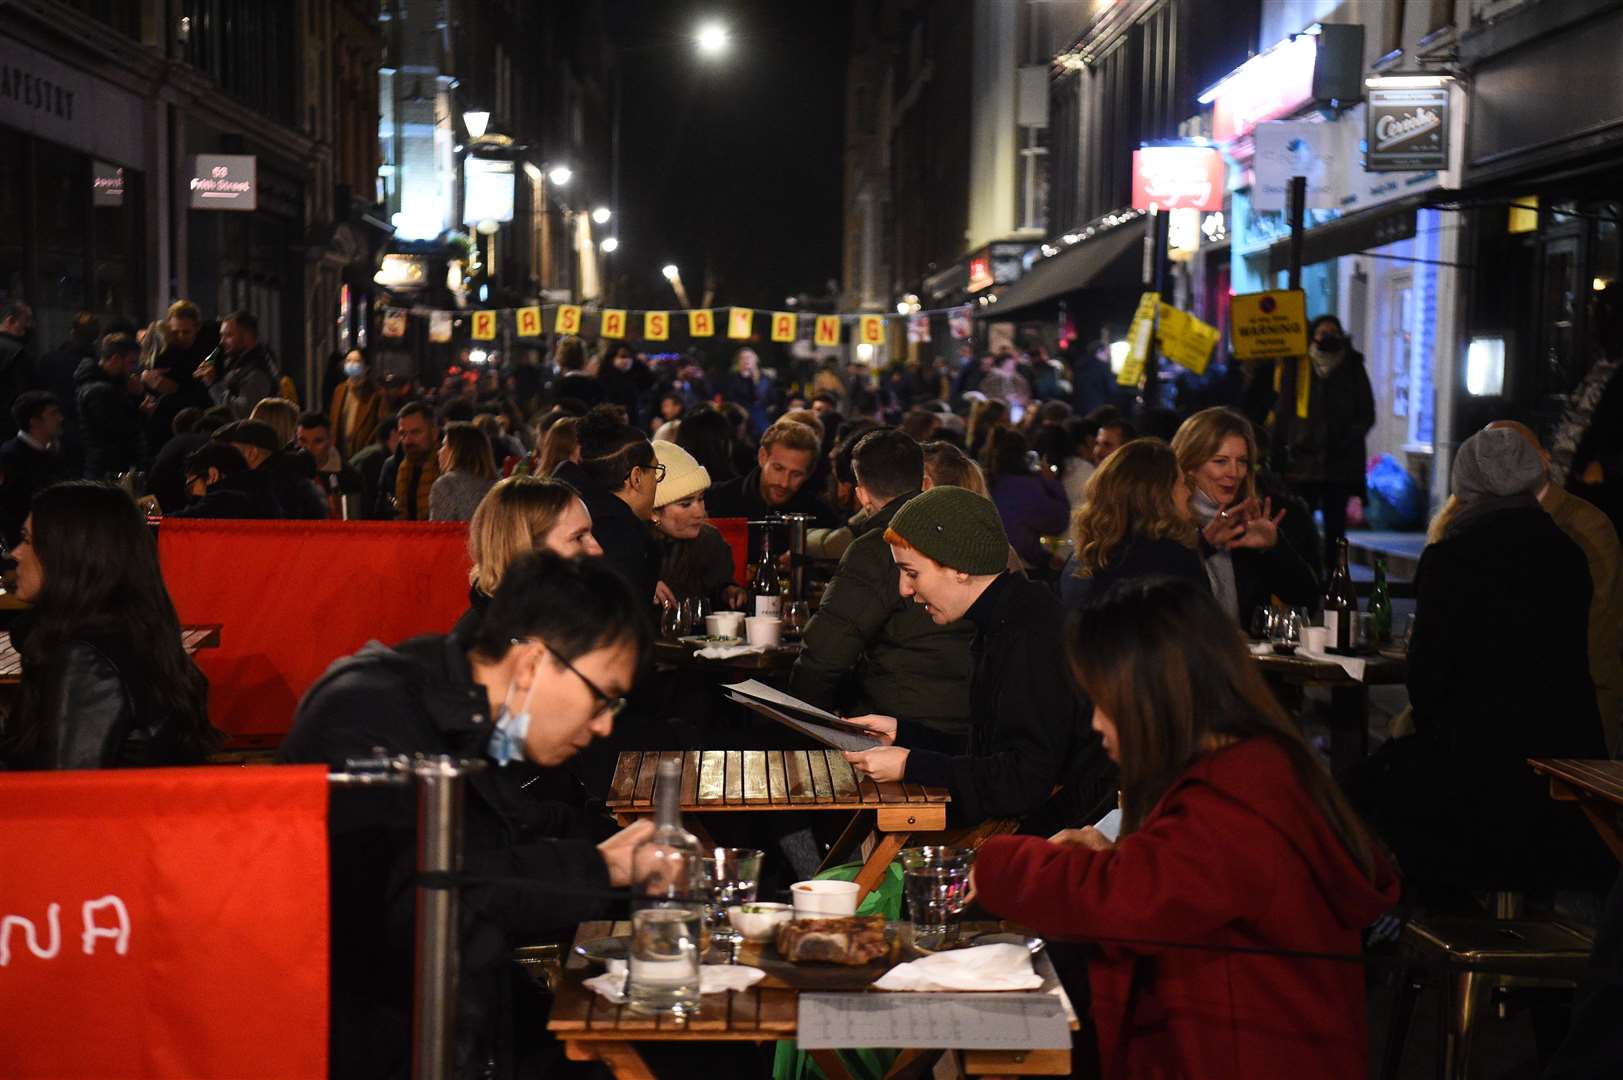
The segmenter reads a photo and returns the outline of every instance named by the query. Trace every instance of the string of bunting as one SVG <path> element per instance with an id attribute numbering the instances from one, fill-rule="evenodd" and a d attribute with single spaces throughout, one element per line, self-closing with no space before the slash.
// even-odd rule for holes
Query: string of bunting
<path id="1" fill-rule="evenodd" d="M 817 347 L 839 347 L 847 327 L 851 327 L 851 344 L 886 345 L 889 320 L 905 320 L 910 343 L 931 341 L 931 317 L 946 317 L 951 338 L 959 341 L 972 336 L 972 305 L 926 310 L 905 315 L 880 313 L 840 314 L 809 314 L 738 307 L 687 309 L 671 311 L 589 308 L 583 305 L 551 304 L 514 308 L 453 311 L 424 308 L 384 307 L 381 312 L 381 336 L 386 339 L 404 338 L 411 318 L 427 319 L 429 342 L 439 344 L 452 342 L 457 321 L 467 321 L 470 339 L 493 342 L 504 329 L 521 339 L 538 338 L 546 334 L 587 335 L 590 320 L 598 338 L 666 342 L 681 329 L 692 339 L 713 338 L 720 334 L 731 340 L 746 341 L 755 337 L 756 316 L 764 316 L 770 342 L 791 343 L 806 337 Z"/>

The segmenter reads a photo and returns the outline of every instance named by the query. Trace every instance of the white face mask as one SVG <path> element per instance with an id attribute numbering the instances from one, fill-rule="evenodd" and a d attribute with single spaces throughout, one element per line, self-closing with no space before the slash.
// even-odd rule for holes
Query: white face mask
<path id="1" fill-rule="evenodd" d="M 525 743 L 531 720 L 530 708 L 538 681 L 534 676 L 526 693 L 521 711 L 512 712 L 511 701 L 514 686 L 510 682 L 507 696 L 497 716 L 494 729 L 487 745 L 487 753 L 500 767 L 525 760 Z"/>

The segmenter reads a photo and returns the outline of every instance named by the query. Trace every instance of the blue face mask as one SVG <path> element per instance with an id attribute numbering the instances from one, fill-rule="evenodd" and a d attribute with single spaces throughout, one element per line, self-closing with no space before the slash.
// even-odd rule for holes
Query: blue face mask
<path id="1" fill-rule="evenodd" d="M 487 744 L 487 755 L 501 767 L 525 760 L 525 741 L 531 720 L 530 706 L 536 687 L 536 680 L 533 676 L 520 711 L 514 712 L 511 707 L 511 698 L 514 687 L 510 684 L 508 694 L 508 701 L 504 701 L 496 719 L 495 727 Z"/>
<path id="2" fill-rule="evenodd" d="M 365 368 L 363 364 L 352 362 L 344 364 L 343 370 L 346 376 L 350 378 L 358 378 L 364 374 Z"/>

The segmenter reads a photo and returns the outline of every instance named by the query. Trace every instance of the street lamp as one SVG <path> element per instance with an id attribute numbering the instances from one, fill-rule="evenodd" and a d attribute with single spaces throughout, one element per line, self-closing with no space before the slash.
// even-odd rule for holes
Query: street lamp
<path id="1" fill-rule="evenodd" d="M 730 46 L 730 33 L 726 26 L 718 21 L 711 21 L 700 25 L 695 35 L 695 42 L 700 55 L 709 58 L 718 58 L 726 53 Z"/>
<path id="2" fill-rule="evenodd" d="M 606 253 L 612 253 L 617 250 L 619 243 L 616 237 L 611 236 L 604 239 L 601 243 L 601 249 Z"/>
<path id="3" fill-rule="evenodd" d="M 566 187 L 570 182 L 573 175 L 572 170 L 566 165 L 556 165 L 548 172 L 548 178 L 552 185 L 559 187 Z"/>
<path id="4" fill-rule="evenodd" d="M 594 223 L 601 225 L 608 223 L 612 216 L 611 210 L 605 206 L 599 206 L 592 211 L 591 218 Z"/>
<path id="5" fill-rule="evenodd" d="M 470 110 L 463 113 L 464 126 L 471 140 L 478 140 L 485 135 L 491 115 L 489 111 L 483 110 Z"/>
<path id="6" fill-rule="evenodd" d="M 662 274 L 670 283 L 677 298 L 684 309 L 692 307 L 678 268 L 675 264 L 668 264 L 662 268 Z"/>
<path id="7" fill-rule="evenodd" d="M 674 264 L 667 264 L 661 271 L 664 277 L 669 281 L 674 282 L 680 279 L 680 275 L 679 268 Z"/>

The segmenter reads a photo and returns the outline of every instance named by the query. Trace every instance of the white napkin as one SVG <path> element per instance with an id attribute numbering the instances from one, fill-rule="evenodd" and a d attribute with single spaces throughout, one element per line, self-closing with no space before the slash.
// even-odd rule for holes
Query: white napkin
<path id="1" fill-rule="evenodd" d="M 765 971 L 751 966 L 731 964 L 707 964 L 701 966 L 701 994 L 711 994 L 726 991 L 743 991 L 765 977 Z M 623 1004 L 627 999 L 625 994 L 626 972 L 623 961 L 611 961 L 606 972 L 583 981 L 584 985 L 614 1004 Z"/>
<path id="2" fill-rule="evenodd" d="M 895 967 L 873 984 L 876 989 L 890 991 L 1014 991 L 1040 989 L 1044 980 L 1034 971 L 1029 950 L 1023 944 L 999 943 L 933 954 Z"/>
<path id="3" fill-rule="evenodd" d="M 696 650 L 695 655 L 702 658 L 711 659 L 727 659 L 750 654 L 766 652 L 767 646 L 759 645 L 740 644 L 731 646 L 712 646 Z"/>
<path id="4" fill-rule="evenodd" d="M 1272 642 L 1250 642 L 1249 649 L 1252 655 L 1261 656 L 1272 654 Z"/>
<path id="5" fill-rule="evenodd" d="M 1298 655 L 1314 661 L 1332 663 L 1342 667 L 1349 677 L 1359 682 L 1364 682 L 1367 659 L 1337 655 L 1306 650 L 1305 646 L 1298 650 Z"/>

